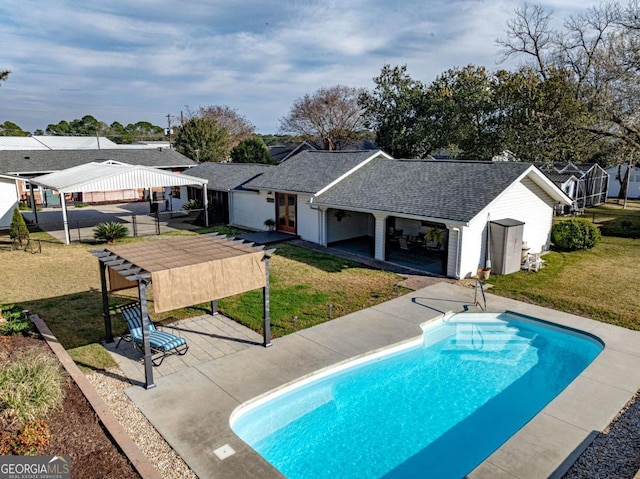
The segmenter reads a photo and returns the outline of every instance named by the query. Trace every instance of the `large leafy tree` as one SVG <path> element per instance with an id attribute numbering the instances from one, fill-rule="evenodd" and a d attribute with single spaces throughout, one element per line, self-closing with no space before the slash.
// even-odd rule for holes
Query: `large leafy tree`
<path id="1" fill-rule="evenodd" d="M 6 121 L 0 125 L 0 136 L 29 136 L 29 132 L 24 130 L 18 125 L 10 121 Z"/>
<path id="2" fill-rule="evenodd" d="M 280 132 L 296 135 L 319 149 L 330 150 L 341 150 L 348 147 L 350 141 L 359 138 L 365 126 L 362 109 L 358 103 L 358 99 L 363 90 L 343 85 L 336 85 L 331 87 L 321 88 L 312 94 L 307 94 L 295 100 L 288 115 L 280 120 Z"/>
<path id="3" fill-rule="evenodd" d="M 189 120 L 179 129 L 174 144 L 175 149 L 180 153 L 190 158 L 199 163 L 206 162 L 220 162 L 225 161 L 229 158 L 228 139 L 228 134 L 226 129 L 218 123 L 215 119 L 206 117 L 202 118 L 197 117 Z"/>
<path id="4" fill-rule="evenodd" d="M 207 106 L 200 106 L 197 110 L 193 110 L 187 107 L 187 119 L 200 118 L 207 118 L 215 120 L 216 123 L 227 131 L 227 143 L 226 147 L 229 152 L 241 142 L 252 137 L 255 133 L 255 126 L 235 110 L 227 106 L 221 105 L 211 105 Z"/>
<path id="5" fill-rule="evenodd" d="M 555 70 L 569 71 L 575 84 L 576 98 L 586 106 L 591 114 L 591 120 L 580 127 L 592 135 L 595 139 L 604 137 L 627 147 L 640 154 L 640 90 L 640 25 L 638 0 L 632 0 L 624 6 L 614 2 L 604 3 L 585 12 L 566 19 L 561 29 L 552 28 L 552 13 L 539 6 L 533 7 L 526 5 L 515 10 L 514 18 L 507 24 L 507 37 L 497 41 L 504 49 L 505 56 L 519 56 L 528 59 L 542 79 L 546 79 Z"/>
<path id="6" fill-rule="evenodd" d="M 393 67 L 386 65 L 382 69 L 380 75 L 373 79 L 375 86 L 373 90 L 368 92 L 362 92 L 359 97 L 359 104 L 363 109 L 366 127 L 371 128 L 375 133 L 375 140 L 377 145 L 392 156 L 399 158 L 421 158 L 430 153 L 434 148 L 433 131 L 429 127 L 430 114 L 428 102 L 426 96 L 426 87 L 420 82 L 411 78 L 407 72 L 407 66 Z"/>
<path id="7" fill-rule="evenodd" d="M 236 147 L 231 150 L 231 160 L 235 163 L 262 163 L 267 164 L 272 163 L 271 156 L 267 147 L 262 139 L 258 136 L 254 136 L 239 143 Z"/>
<path id="8" fill-rule="evenodd" d="M 79 119 L 75 119 L 70 122 L 63 120 L 56 124 L 49 124 L 46 129 L 46 133 L 49 135 L 64 136 L 94 136 L 106 132 L 108 128 L 106 124 L 98 120 L 94 117 L 90 115 L 86 115 Z"/>

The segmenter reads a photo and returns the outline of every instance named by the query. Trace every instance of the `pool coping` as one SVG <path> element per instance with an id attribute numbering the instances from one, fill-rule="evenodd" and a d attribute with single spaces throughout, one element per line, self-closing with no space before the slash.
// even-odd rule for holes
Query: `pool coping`
<path id="1" fill-rule="evenodd" d="M 252 347 L 180 372 L 159 378 L 155 390 L 131 387 L 125 391 L 199 477 L 282 477 L 282 475 L 233 433 L 229 425 L 230 414 L 239 406 L 299 379 L 348 360 L 412 340 L 421 334 L 421 325 L 448 313 L 473 309 L 473 289 L 442 282 L 372 307 L 275 340 L 271 348 Z M 611 421 L 640 387 L 640 333 L 592 320 L 487 293 L 488 310 L 495 312 L 509 310 L 595 335 L 605 343 L 605 349 L 567 388 L 511 438 L 468 475 L 469 479 L 561 477 L 584 449 Z M 215 452 L 234 450 L 229 457 L 221 460 Z"/>

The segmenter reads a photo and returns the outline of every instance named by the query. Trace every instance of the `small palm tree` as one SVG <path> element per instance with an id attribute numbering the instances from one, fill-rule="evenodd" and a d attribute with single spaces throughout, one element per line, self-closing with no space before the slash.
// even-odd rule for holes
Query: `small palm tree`
<path id="1" fill-rule="evenodd" d="M 94 238 L 101 241 L 105 241 L 111 244 L 115 243 L 117 240 L 128 236 L 128 230 L 125 225 L 115 222 L 104 222 L 97 225 L 93 230 L 94 234 Z"/>

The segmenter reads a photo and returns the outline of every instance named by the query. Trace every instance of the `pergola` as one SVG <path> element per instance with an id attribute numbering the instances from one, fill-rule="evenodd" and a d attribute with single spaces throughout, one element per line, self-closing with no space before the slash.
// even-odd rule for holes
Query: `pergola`
<path id="1" fill-rule="evenodd" d="M 264 247 L 216 234 L 198 236 L 176 237 L 158 241 L 110 247 L 90 252 L 99 259 L 106 341 L 113 342 L 113 337 L 109 305 L 108 292 L 134 287 L 138 288 L 142 322 L 145 371 L 145 387 L 149 389 L 154 387 L 149 334 L 149 322 L 147 298 L 147 290 L 153 284 L 153 300 L 155 312 L 167 311 L 211 301 L 212 313 L 216 313 L 218 299 L 258 288 L 263 288 L 263 346 L 271 346 L 269 294 L 269 260 L 275 249 L 264 251 Z"/>
<path id="2" fill-rule="evenodd" d="M 206 187 L 208 180 L 171 172 L 151 167 L 109 161 L 102 163 L 93 162 L 29 179 L 29 183 L 58 191 L 61 196 L 61 204 L 66 244 L 70 244 L 70 235 L 64 194 L 71 193 L 121 190 L 132 189 L 150 189 L 155 187 L 186 186 L 200 185 L 203 190 L 203 205 L 205 213 L 205 226 L 209 226 L 208 209 L 208 202 Z M 31 203 L 37 223 L 37 216 L 33 194 L 33 190 L 31 189 Z"/>

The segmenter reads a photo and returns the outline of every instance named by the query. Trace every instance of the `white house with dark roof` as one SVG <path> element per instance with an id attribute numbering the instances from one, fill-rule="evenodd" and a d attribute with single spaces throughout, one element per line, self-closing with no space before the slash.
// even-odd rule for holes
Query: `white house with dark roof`
<path id="1" fill-rule="evenodd" d="M 239 195 L 241 204 L 246 197 L 242 196 L 245 191 L 244 184 L 269 171 L 273 166 L 262 164 L 236 163 L 218 163 L 206 162 L 191 168 L 188 173 L 191 176 L 207 179 L 208 202 L 214 212 L 210 219 L 212 222 L 236 224 L 235 209 L 236 199 Z M 202 204 L 201 190 L 197 188 L 189 188 L 189 199 L 194 199 Z M 253 197 L 257 192 L 251 191 L 246 193 Z M 262 222 L 256 230 L 265 226 Z M 265 214 L 273 216 L 272 211 Z M 240 221 L 246 221 L 241 218 Z"/>
<path id="2" fill-rule="evenodd" d="M 359 231 L 350 228 L 351 221 L 364 226 L 363 214 L 375 221 L 373 255 L 376 259 L 393 261 L 395 253 L 398 261 L 411 260 L 411 245 L 415 251 L 424 251 L 425 262 L 434 261 L 426 269 L 451 277 L 462 278 L 475 275 L 478 269 L 485 266 L 487 258 L 487 234 L 490 222 L 507 219 L 524 224 L 521 243 L 516 245 L 519 254 L 525 242 L 531 253 L 544 251 L 549 248 L 550 232 L 554 208 L 559 204 L 571 205 L 571 200 L 536 167 L 527 163 L 380 159 L 369 163 L 311 199 L 314 206 L 324 211 L 324 227 L 319 236 L 321 244 L 330 245 L 335 240 L 341 241 L 346 236 L 344 232 L 349 229 L 352 236 L 369 234 L 369 229 L 359 226 Z M 400 249 L 390 248 L 390 242 L 400 242 Z"/>
<path id="3" fill-rule="evenodd" d="M 242 186 L 243 191 L 235 194 L 232 212 L 234 225 L 256 229 L 265 229 L 264 222 L 268 219 L 275 220 L 277 230 L 297 235 L 303 239 L 317 243 L 324 244 L 322 236 L 325 212 L 317 208 L 311 199 L 340 182 L 368 163 L 380 158 L 391 158 L 379 149 L 358 151 L 303 151 L 267 171 Z"/>
<path id="4" fill-rule="evenodd" d="M 524 248 L 533 254 L 548 249 L 554 207 L 571 205 L 572 200 L 536 167 L 528 163 L 418 160 L 396 160 L 379 150 L 353 152 L 305 151 L 264 172 L 235 190 L 231 216 L 233 225 L 264 231 L 264 219 L 273 218 L 279 231 L 295 234 L 310 242 L 341 248 L 360 254 L 452 277 L 462 278 L 475 275 L 487 263 L 487 244 L 489 227 L 519 227 L 518 243 L 509 246 L 518 260 Z M 494 250 L 496 239 L 489 251 Z"/>

